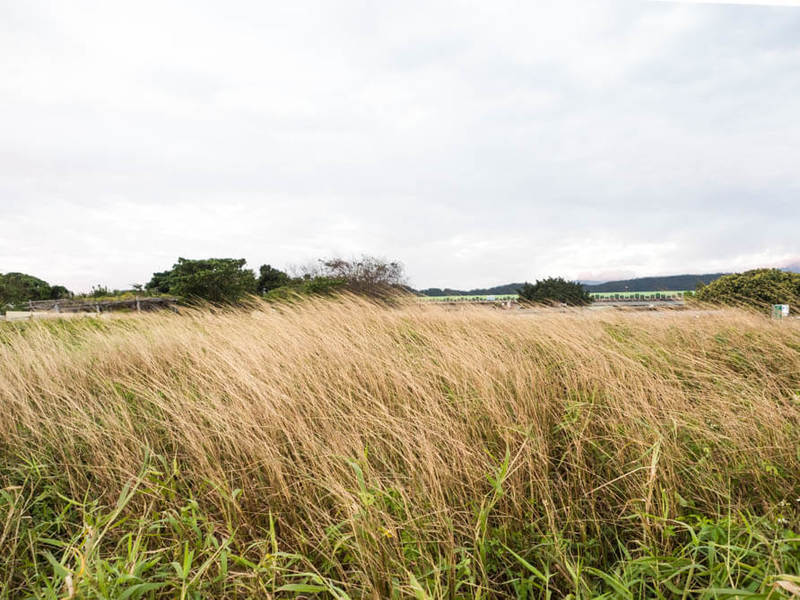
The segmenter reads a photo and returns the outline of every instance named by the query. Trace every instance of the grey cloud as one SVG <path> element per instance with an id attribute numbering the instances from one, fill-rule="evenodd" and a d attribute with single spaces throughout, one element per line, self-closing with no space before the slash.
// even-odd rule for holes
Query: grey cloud
<path id="1" fill-rule="evenodd" d="M 143 280 L 179 255 L 246 256 L 252 263 L 299 264 L 322 254 L 372 252 L 404 260 L 414 284 L 469 287 L 552 274 L 621 273 L 649 274 L 741 268 L 790 260 L 797 255 L 800 130 L 795 101 L 800 91 L 800 9 L 637 2 L 567 3 L 386 4 L 301 2 L 268 4 L 254 2 L 120 5 L 86 1 L 64 6 L 37 1 L 5 7 L 0 32 L 0 100 L 0 204 L 4 223 L 0 246 L 0 271 L 23 270 L 82 289 L 100 281 L 116 287 Z"/>

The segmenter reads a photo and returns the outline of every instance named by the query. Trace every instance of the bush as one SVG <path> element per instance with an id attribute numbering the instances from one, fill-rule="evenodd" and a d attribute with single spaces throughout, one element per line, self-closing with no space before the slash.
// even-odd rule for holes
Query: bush
<path id="1" fill-rule="evenodd" d="M 518 291 L 520 298 L 529 302 L 550 304 L 557 303 L 563 303 L 572 306 L 580 306 L 590 304 L 593 299 L 580 283 L 558 277 L 537 280 L 535 284 L 525 283 Z"/>
<path id="2" fill-rule="evenodd" d="M 357 259 L 344 259 L 340 258 L 320 259 L 316 265 L 306 268 L 305 279 L 341 282 L 343 288 L 355 294 L 376 297 L 386 297 L 406 290 L 404 268 L 401 263 L 372 256 L 364 255 Z"/>
<path id="3" fill-rule="evenodd" d="M 270 291 L 287 285 L 291 283 L 291 278 L 286 273 L 267 264 L 260 266 L 259 275 L 257 282 L 257 292 L 262 295 L 266 294 Z"/>
<path id="4" fill-rule="evenodd" d="M 800 304 L 800 274 L 782 271 L 778 269 L 756 269 L 741 273 L 726 275 L 705 286 L 700 287 L 697 291 L 696 298 L 702 301 L 741 306 L 748 306 L 763 308 L 773 304 Z"/>
<path id="5" fill-rule="evenodd" d="M 236 303 L 245 296 L 256 292 L 257 283 L 253 270 L 245 269 L 246 259 L 214 258 L 195 260 L 180 258 L 171 270 L 154 274 L 146 288 L 163 293 L 169 293 L 189 299 L 200 299 L 215 303 Z"/>
<path id="6" fill-rule="evenodd" d="M 321 276 L 315 277 L 298 278 L 290 280 L 288 284 L 273 289 L 267 292 L 264 297 L 270 301 L 276 301 L 290 300 L 299 296 L 323 296 L 330 295 L 338 291 L 344 291 L 347 282 L 345 280 Z"/>

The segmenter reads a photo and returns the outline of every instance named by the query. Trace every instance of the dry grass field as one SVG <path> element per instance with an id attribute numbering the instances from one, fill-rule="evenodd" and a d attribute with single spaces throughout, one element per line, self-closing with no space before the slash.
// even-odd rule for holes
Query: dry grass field
<path id="1" fill-rule="evenodd" d="M 567 598 L 788 598 L 800 592 L 800 321 L 775 322 L 748 312 L 625 314 L 586 311 L 521 317 L 484 308 L 382 307 L 351 298 L 224 311 L 202 310 L 115 318 L 0 324 L 0 598 Z"/>

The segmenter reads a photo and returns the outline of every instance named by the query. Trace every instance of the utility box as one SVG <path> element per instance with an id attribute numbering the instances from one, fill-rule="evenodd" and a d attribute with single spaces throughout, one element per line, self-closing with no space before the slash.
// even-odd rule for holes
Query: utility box
<path id="1" fill-rule="evenodd" d="M 785 318 L 789 316 L 790 309 L 789 305 L 785 304 L 775 304 L 772 308 L 772 318 L 776 319 L 780 319 Z"/>

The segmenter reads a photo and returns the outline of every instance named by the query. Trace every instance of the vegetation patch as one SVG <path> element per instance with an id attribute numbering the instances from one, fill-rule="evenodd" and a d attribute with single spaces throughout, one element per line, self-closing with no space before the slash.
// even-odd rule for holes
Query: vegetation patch
<path id="1" fill-rule="evenodd" d="M 33 598 L 771 598 L 791 598 L 800 593 L 800 400 L 800 324 L 791 320 L 776 322 L 746 311 L 722 310 L 698 319 L 688 314 L 552 313 L 530 316 L 473 308 L 450 310 L 414 303 L 389 307 L 353 298 L 311 299 L 301 303 L 121 316 L 104 321 L 8 323 L 0 332 L 0 599 Z"/>
<path id="2" fill-rule="evenodd" d="M 777 269 L 758 269 L 735 274 L 726 275 L 714 281 L 708 285 L 699 287 L 696 296 L 698 300 L 738 306 L 749 306 L 759 308 L 764 308 L 774 304 L 788 304 L 797 307 L 800 303 L 800 273 L 794 273 Z"/>

